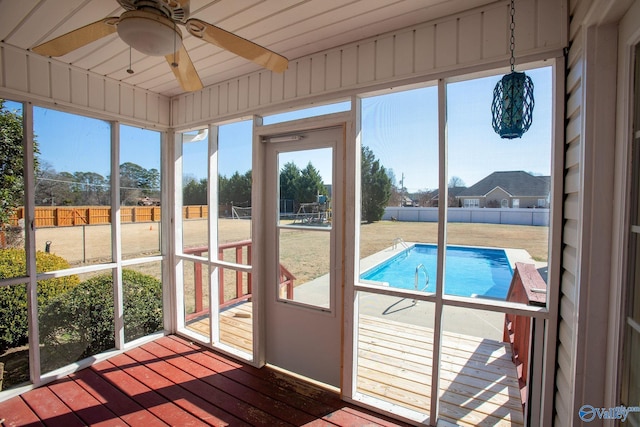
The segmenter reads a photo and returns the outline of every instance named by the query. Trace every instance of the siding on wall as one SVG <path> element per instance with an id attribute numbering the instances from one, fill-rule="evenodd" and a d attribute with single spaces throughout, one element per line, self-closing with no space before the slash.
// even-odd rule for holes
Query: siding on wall
<path id="1" fill-rule="evenodd" d="M 564 199 L 563 256 L 561 278 L 558 336 L 555 407 L 555 425 L 572 425 L 574 417 L 575 395 L 576 347 L 576 337 L 577 329 L 576 312 L 578 304 L 577 286 L 578 268 L 578 249 L 580 244 L 581 186 L 581 168 L 583 117 L 582 105 L 583 99 L 583 79 L 584 57 L 580 28 L 575 18 L 584 14 L 589 2 L 570 0 L 570 14 L 573 18 L 570 30 L 571 46 L 567 60 L 567 70 L 566 89 L 567 93 L 566 112 L 565 165 Z"/>
<path id="2" fill-rule="evenodd" d="M 167 128 L 169 124 L 170 114 L 170 98 L 147 91 L 65 64 L 54 59 L 45 58 L 0 42 L 0 94 L 11 100 L 13 95 L 17 101 L 28 100 L 35 100 L 41 105 L 54 104 L 68 107 L 101 117 L 118 119 L 143 126 Z"/>
<path id="3" fill-rule="evenodd" d="M 507 65 L 509 54 L 509 2 L 500 2 L 414 27 L 404 29 L 290 61 L 288 70 L 282 74 L 260 71 L 207 87 L 197 93 L 188 93 L 172 98 L 172 127 L 183 129 L 202 125 L 210 121 L 250 114 L 303 103 L 305 99 L 336 96 L 346 96 L 369 88 L 447 73 L 462 72 L 458 70 L 494 63 Z M 549 0 L 518 0 L 517 17 L 527 17 L 516 22 L 516 55 L 534 57 L 557 56 L 566 45 L 565 1 Z"/>
<path id="4" fill-rule="evenodd" d="M 609 380 L 605 371 L 608 338 L 606 334 L 610 287 L 613 225 L 612 204 L 603 204 L 600 195 L 613 193 L 615 160 L 612 141 L 615 141 L 615 98 L 611 96 L 609 83 L 616 80 L 616 47 L 618 31 L 614 18 L 605 23 L 600 9 L 608 4 L 587 0 L 570 0 L 570 47 L 567 60 L 564 199 L 563 256 L 560 289 L 555 406 L 555 424 L 565 426 L 582 424 L 578 414 L 583 403 L 600 407 L 605 405 L 605 389 Z M 596 24 L 590 25 L 588 20 L 596 20 Z"/>

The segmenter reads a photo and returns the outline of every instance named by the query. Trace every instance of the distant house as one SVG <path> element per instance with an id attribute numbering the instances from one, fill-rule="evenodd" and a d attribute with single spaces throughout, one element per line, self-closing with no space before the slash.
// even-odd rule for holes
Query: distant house
<path id="1" fill-rule="evenodd" d="M 460 185 L 455 187 L 448 187 L 448 201 L 449 199 L 448 207 L 459 207 L 459 201 L 458 196 L 468 188 Z M 428 202 L 428 206 L 433 207 L 438 207 L 439 201 L 439 192 L 436 188 L 431 194 Z"/>
<path id="2" fill-rule="evenodd" d="M 499 171 L 493 173 L 456 195 L 460 202 L 460 206 L 464 208 L 474 207 L 491 208 L 549 208 L 550 176 L 535 176 L 523 171 Z"/>
<path id="3" fill-rule="evenodd" d="M 417 202 L 414 201 L 411 197 L 407 196 L 402 196 L 401 199 L 401 206 L 404 207 L 414 207 L 418 206 Z"/>

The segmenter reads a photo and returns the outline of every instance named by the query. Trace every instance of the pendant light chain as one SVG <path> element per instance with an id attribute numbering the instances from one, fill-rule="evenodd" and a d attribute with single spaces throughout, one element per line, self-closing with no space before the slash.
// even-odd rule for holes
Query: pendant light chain
<path id="1" fill-rule="evenodd" d="M 534 105 L 533 80 L 523 72 L 515 72 L 515 0 L 510 0 L 510 63 L 511 73 L 503 76 L 497 83 L 494 89 L 493 100 L 491 106 L 493 130 L 503 138 L 509 139 L 520 138 L 529 128 L 531 124 Z"/>
<path id="2" fill-rule="evenodd" d="M 515 46 L 515 35 L 514 37 L 515 23 L 514 19 L 515 11 L 515 6 L 514 4 L 515 0 L 511 0 L 510 13 L 511 20 L 510 27 L 511 34 L 510 37 L 510 48 L 511 56 L 510 60 L 511 72 L 514 72 L 515 68 L 515 58 L 514 54 Z"/>

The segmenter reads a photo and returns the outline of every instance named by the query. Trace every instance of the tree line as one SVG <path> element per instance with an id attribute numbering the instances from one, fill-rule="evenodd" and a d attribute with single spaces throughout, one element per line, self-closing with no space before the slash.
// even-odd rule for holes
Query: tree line
<path id="1" fill-rule="evenodd" d="M 95 172 L 80 171 L 72 172 L 58 172 L 49 165 L 44 163 L 36 172 L 35 200 L 37 205 L 68 206 L 94 205 L 101 206 L 110 205 L 111 195 L 111 175 L 104 176 Z M 158 169 L 154 168 L 147 169 L 137 164 L 130 162 L 125 162 L 119 166 L 120 188 L 120 204 L 125 205 L 138 205 L 143 198 L 160 199 L 160 173 Z"/>
<path id="2" fill-rule="evenodd" d="M 387 170 L 375 156 L 371 149 L 363 146 L 361 150 L 361 180 L 362 220 L 369 223 L 381 220 L 392 193 L 392 180 Z M 293 208 L 296 213 L 300 204 L 316 202 L 319 196 L 331 197 L 329 186 L 325 184 L 318 170 L 309 162 L 305 168 L 299 168 L 294 162 L 288 162 L 282 168 L 279 175 L 280 193 L 280 200 L 293 201 Z M 244 174 L 234 173 L 230 178 L 219 176 L 218 198 L 221 205 L 231 205 L 245 207 L 251 206 L 251 170 Z M 183 205 L 203 205 L 207 203 L 207 180 L 188 177 L 183 184 Z"/>
<path id="3" fill-rule="evenodd" d="M 111 205 L 111 178 L 92 171 L 79 171 L 73 172 L 57 171 L 48 163 L 39 159 L 38 143 L 34 140 L 35 166 L 35 203 L 40 206 L 53 205 L 58 206 Z M 0 225 L 7 224 L 15 209 L 24 204 L 23 128 L 21 113 L 4 108 L 4 100 L 0 99 L 0 193 Z M 380 220 L 392 194 L 392 185 L 389 173 L 368 147 L 362 147 L 362 219 L 367 222 Z M 329 187 L 325 185 L 319 172 L 311 163 L 301 169 L 289 161 L 280 172 L 280 198 L 294 201 L 296 208 L 301 203 L 315 202 L 318 195 L 331 196 Z M 160 199 L 160 170 L 153 168 L 147 169 L 133 162 L 125 162 L 119 166 L 120 200 L 121 205 L 136 205 L 143 199 Z M 220 205 L 250 206 L 252 175 L 250 170 L 243 174 L 236 172 L 229 177 L 219 175 L 218 180 L 218 196 Z M 183 205 L 207 205 L 207 180 L 187 176 L 183 181 Z"/>

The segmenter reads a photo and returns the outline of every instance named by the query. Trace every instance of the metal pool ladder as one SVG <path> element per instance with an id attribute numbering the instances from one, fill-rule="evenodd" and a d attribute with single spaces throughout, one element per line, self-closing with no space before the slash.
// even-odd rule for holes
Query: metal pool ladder
<path id="1" fill-rule="evenodd" d="M 416 267 L 415 272 L 414 281 L 414 285 L 415 291 L 419 291 L 418 286 L 419 275 L 420 271 L 423 271 L 425 276 L 425 283 L 424 287 L 419 290 L 422 292 L 426 290 L 428 286 L 429 282 L 429 275 L 427 270 L 425 266 L 421 263 Z"/>
<path id="2" fill-rule="evenodd" d="M 396 237 L 393 241 L 393 249 L 395 250 L 398 244 L 405 248 L 408 248 L 408 246 L 404 240 L 400 237 Z"/>

